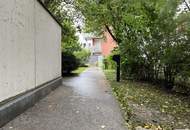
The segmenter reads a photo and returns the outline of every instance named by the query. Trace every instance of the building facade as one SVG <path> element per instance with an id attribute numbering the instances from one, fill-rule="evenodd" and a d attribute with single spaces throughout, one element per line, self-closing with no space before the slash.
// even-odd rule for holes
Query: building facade
<path id="1" fill-rule="evenodd" d="M 105 38 L 101 45 L 102 51 L 102 55 L 105 57 L 109 56 L 115 47 L 117 47 L 117 43 L 116 42 L 108 32 L 104 32 L 104 36 Z"/>
<path id="2" fill-rule="evenodd" d="M 103 64 L 103 59 L 111 54 L 112 50 L 118 45 L 116 43 L 109 33 L 107 31 L 103 33 L 103 37 L 97 37 L 94 35 L 86 33 L 82 33 L 80 36 L 80 39 L 81 47 L 86 49 L 90 50 L 91 54 L 91 56 L 89 62 L 90 64 L 94 64 L 97 65 L 98 63 L 98 66 L 102 66 Z"/>

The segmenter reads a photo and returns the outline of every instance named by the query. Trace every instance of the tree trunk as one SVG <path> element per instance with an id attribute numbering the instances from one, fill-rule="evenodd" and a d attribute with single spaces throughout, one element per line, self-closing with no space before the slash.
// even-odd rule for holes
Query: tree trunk
<path id="1" fill-rule="evenodd" d="M 170 64 L 168 67 L 167 65 L 164 69 L 165 85 L 165 87 L 170 90 L 173 89 L 174 85 L 175 78 L 174 77 L 172 73 L 172 70 Z"/>

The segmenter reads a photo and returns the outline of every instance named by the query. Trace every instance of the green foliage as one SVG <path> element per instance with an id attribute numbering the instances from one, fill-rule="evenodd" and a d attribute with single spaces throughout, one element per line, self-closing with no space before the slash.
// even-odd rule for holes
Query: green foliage
<path id="1" fill-rule="evenodd" d="M 81 11 L 85 18 L 87 30 L 98 32 L 102 32 L 102 30 L 107 29 L 111 33 L 113 37 L 117 42 L 119 46 L 119 51 L 121 56 L 122 68 L 122 73 L 124 77 L 129 76 L 139 80 L 145 80 L 153 82 L 158 82 L 163 81 L 168 89 L 172 89 L 178 77 L 182 77 L 185 79 L 189 78 L 190 53 L 190 13 L 188 12 L 182 13 L 178 13 L 178 8 L 182 1 L 178 0 L 145 0 L 147 1 L 139 0 L 108 0 L 110 1 L 103 0 L 99 1 L 95 0 L 76 0 L 75 4 L 77 8 Z"/>
<path id="2" fill-rule="evenodd" d="M 116 63 L 117 62 L 113 61 L 113 56 L 119 54 L 119 49 L 117 47 L 115 48 L 114 49 L 112 52 L 113 53 L 108 56 L 104 58 L 104 69 L 116 69 Z"/>
<path id="3" fill-rule="evenodd" d="M 116 68 L 116 64 L 115 61 L 112 60 L 112 55 L 109 56 L 103 59 L 105 60 L 103 61 L 104 63 L 104 69 L 115 69 Z"/>
<path id="4" fill-rule="evenodd" d="M 63 30 L 62 39 L 62 51 L 65 52 L 73 53 L 75 51 L 80 51 L 81 49 L 81 47 L 78 41 L 78 37 L 76 35 L 76 30 L 73 26 L 73 23 L 69 20 L 64 20 Z"/>
<path id="5" fill-rule="evenodd" d="M 116 69 L 116 65 L 117 65 L 115 61 L 113 60 L 113 56 L 116 55 L 117 55 L 121 52 L 119 52 L 119 48 L 117 47 L 115 47 L 113 51 L 112 49 L 112 52 L 109 56 L 105 57 L 103 63 L 104 61 L 104 69 Z"/>
<path id="6" fill-rule="evenodd" d="M 66 52 L 62 52 L 62 75 L 65 73 L 69 74 L 70 73 L 74 70 L 76 70 L 79 66 L 80 65 L 79 61 L 73 54 Z"/>
<path id="7" fill-rule="evenodd" d="M 73 71 L 73 73 L 78 75 L 85 71 L 88 67 L 84 66 L 86 67 L 79 67 L 77 70 Z"/>
<path id="8" fill-rule="evenodd" d="M 91 54 L 89 50 L 83 49 L 80 51 L 78 51 L 74 52 L 74 54 L 76 57 L 80 62 L 80 66 L 85 66 L 88 61 L 89 58 Z"/>

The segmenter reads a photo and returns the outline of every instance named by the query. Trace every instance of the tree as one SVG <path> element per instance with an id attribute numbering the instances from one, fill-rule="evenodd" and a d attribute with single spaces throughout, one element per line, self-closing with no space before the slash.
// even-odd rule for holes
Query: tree
<path id="1" fill-rule="evenodd" d="M 124 76 L 131 76 L 136 79 L 149 81 L 154 82 L 158 82 L 164 79 L 166 87 L 170 89 L 174 87 L 175 80 L 179 75 L 184 77 L 184 74 L 188 74 L 187 72 L 190 63 L 189 58 L 190 51 L 189 48 L 189 26 L 187 26 L 190 22 L 189 17 L 189 13 L 186 13 L 186 17 L 183 13 L 177 13 L 182 0 L 174 0 L 170 1 L 162 0 L 148 0 L 144 1 L 134 0 L 110 0 L 108 1 L 104 0 L 98 1 L 100 0 L 76 0 L 75 4 L 78 10 L 81 11 L 85 18 L 86 29 L 100 33 L 105 29 L 107 29 L 118 44 L 122 62 L 122 68 Z"/>
<path id="2" fill-rule="evenodd" d="M 78 51 L 74 52 L 74 56 L 75 55 L 78 60 L 79 58 L 80 66 L 86 66 L 86 62 L 87 63 L 89 58 L 91 54 L 89 50 L 83 49 L 80 51 Z"/>

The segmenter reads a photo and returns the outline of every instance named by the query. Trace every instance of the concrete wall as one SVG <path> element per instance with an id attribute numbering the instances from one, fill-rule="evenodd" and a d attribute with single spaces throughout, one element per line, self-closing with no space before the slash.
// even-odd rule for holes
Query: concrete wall
<path id="1" fill-rule="evenodd" d="M 60 27 L 55 20 L 53 20 L 51 16 L 43 9 L 39 3 L 38 4 L 37 2 L 35 11 L 36 17 L 35 15 L 36 23 L 36 84 L 37 86 L 55 78 L 61 76 L 61 47 L 61 29 Z"/>
<path id="2" fill-rule="evenodd" d="M 54 79 L 61 76 L 61 28 L 56 22 L 40 4 L 37 0 L 1 0 L 0 3 L 0 102 L 4 100 L 34 88 L 41 84 Z"/>

